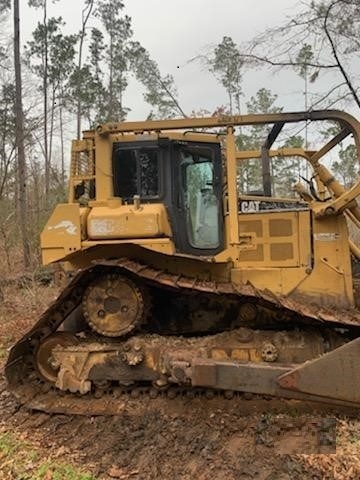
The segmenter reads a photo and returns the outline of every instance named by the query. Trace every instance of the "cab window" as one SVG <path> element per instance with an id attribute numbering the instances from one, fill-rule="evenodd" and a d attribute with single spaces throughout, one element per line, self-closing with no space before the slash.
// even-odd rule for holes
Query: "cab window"
<path id="1" fill-rule="evenodd" d="M 126 149 L 119 147 L 115 147 L 113 154 L 114 195 L 129 201 L 134 195 L 138 195 L 144 199 L 148 199 L 157 198 L 160 194 L 160 180 L 159 151 L 154 148 L 148 148 Z"/>

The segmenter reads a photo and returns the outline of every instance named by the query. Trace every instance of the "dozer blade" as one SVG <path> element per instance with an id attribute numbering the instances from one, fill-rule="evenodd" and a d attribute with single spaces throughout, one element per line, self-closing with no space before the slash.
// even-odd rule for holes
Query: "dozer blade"
<path id="1" fill-rule="evenodd" d="M 280 387 L 296 392 L 301 392 L 329 399 L 351 402 L 360 405 L 360 337 L 314 360 L 307 362 L 295 369 L 280 376 L 277 381 Z"/>
<path id="2" fill-rule="evenodd" d="M 191 366 L 186 372 L 193 386 L 213 388 L 224 390 L 230 390 L 304 400 L 314 401 L 351 407 L 360 408 L 360 371 L 359 367 L 360 351 L 360 337 L 342 346 L 313 360 L 308 361 L 298 366 L 272 365 L 247 362 L 246 363 L 217 361 L 210 359 L 194 359 Z"/>

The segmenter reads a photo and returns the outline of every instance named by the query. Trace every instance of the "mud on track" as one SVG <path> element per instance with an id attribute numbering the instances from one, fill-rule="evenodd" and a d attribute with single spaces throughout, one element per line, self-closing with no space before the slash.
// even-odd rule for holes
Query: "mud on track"
<path id="1" fill-rule="evenodd" d="M 293 452 L 317 452 L 319 448 L 316 430 L 311 421 L 320 417 L 312 410 L 299 414 L 296 402 L 286 415 L 276 413 L 276 403 L 270 415 L 261 415 L 260 411 L 270 411 L 271 401 L 258 402 L 256 408 L 251 407 L 251 403 L 238 398 L 231 399 L 179 398 L 173 399 L 155 398 L 124 399 L 123 414 L 116 417 L 86 417 L 59 415 L 50 415 L 21 408 L 7 391 L 2 369 L 0 364 L 0 433 L 8 432 L 32 445 L 45 459 L 78 465 L 100 480 L 115 478 L 134 480 L 162 479 L 167 480 L 239 480 L 258 479 L 263 480 L 312 479 L 357 480 L 360 476 L 360 419 L 337 418 L 336 434 L 337 454 L 297 454 Z M 5 360 L 5 350 L 33 325 L 52 297 L 57 294 L 57 290 L 34 285 L 28 295 L 25 290 L 4 289 L 5 300 L 0 306 L 0 338 L 3 356 L 1 363 Z M 20 480 L 17 476 L 9 477 L 0 457 L 0 480 Z"/>
<path id="2" fill-rule="evenodd" d="M 357 419 L 345 420 L 338 417 L 336 431 L 337 454 L 328 454 L 334 450 L 334 444 L 330 437 L 334 431 L 330 423 L 324 430 L 321 416 L 311 413 L 299 413 L 296 402 L 289 408 L 287 413 L 276 413 L 276 403 L 264 400 L 255 403 L 238 397 L 228 400 L 221 398 L 207 399 L 203 397 L 191 399 L 184 397 L 175 399 L 142 397 L 138 399 L 124 398 L 123 414 L 115 417 L 89 417 L 58 415 L 50 415 L 21 408 L 7 391 L 3 375 L 0 384 L 0 427 L 3 432 L 8 430 L 37 445 L 49 458 L 53 455 L 56 461 L 71 462 L 83 467 L 99 479 L 119 478 L 136 480 L 149 479 L 201 479 L 235 480 L 260 479 L 274 480 L 297 479 L 360 479 L 360 423 Z M 273 412 L 266 415 L 259 413 L 266 410 L 267 405 Z M 277 407 L 281 409 L 282 405 L 278 402 Z"/>

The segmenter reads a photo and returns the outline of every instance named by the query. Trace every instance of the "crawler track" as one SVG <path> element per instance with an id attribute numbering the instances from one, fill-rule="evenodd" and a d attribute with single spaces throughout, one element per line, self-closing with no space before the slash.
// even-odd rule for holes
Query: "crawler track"
<path id="1" fill-rule="evenodd" d="M 64 321 L 80 304 L 85 290 L 91 280 L 101 272 L 116 269 L 141 279 L 152 287 L 162 287 L 170 291 L 182 293 L 215 294 L 226 302 L 228 298 L 237 298 L 242 303 L 254 303 L 262 315 L 270 315 L 272 321 L 287 322 L 296 319 L 298 324 L 338 326 L 352 330 L 354 336 L 359 329 L 360 319 L 357 311 L 334 311 L 321 309 L 287 300 L 270 296 L 263 292 L 259 292 L 250 285 L 239 288 L 230 283 L 219 283 L 180 276 L 157 270 L 128 259 L 121 259 L 116 261 L 104 261 L 78 274 L 32 328 L 11 350 L 5 370 L 9 388 L 21 404 L 29 408 L 58 413 L 92 415 L 118 414 L 123 412 L 127 399 L 145 395 L 151 398 L 157 396 L 171 398 L 179 396 L 189 398 L 196 396 L 233 398 L 234 392 L 226 392 L 222 394 L 204 389 L 191 389 L 179 387 L 172 387 L 165 391 L 156 391 L 151 387 L 142 385 L 129 388 L 109 386 L 97 388 L 85 395 L 66 393 L 53 387 L 41 378 L 35 366 L 34 356 L 39 343 L 58 329 Z M 278 399 L 273 401 L 275 408 L 285 403 Z M 236 394 L 235 398 L 241 399 L 250 397 L 247 395 Z M 263 401 L 260 397 L 252 398 L 257 405 Z M 266 409 L 271 406 L 266 399 Z M 245 400 L 249 409 L 249 400 Z"/>

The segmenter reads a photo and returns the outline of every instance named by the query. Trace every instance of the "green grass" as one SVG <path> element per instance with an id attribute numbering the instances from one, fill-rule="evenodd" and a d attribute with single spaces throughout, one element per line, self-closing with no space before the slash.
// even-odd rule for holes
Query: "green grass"
<path id="1" fill-rule="evenodd" d="M 0 479 L 33 480 L 96 480 L 95 477 L 72 465 L 50 460 L 51 456 L 45 459 L 42 452 L 36 450 L 25 442 L 16 438 L 13 434 L 7 432 L 5 433 L 0 433 Z"/>
<path id="2" fill-rule="evenodd" d="M 1 454 L 2 457 L 11 455 L 13 451 L 17 449 L 17 447 L 10 435 L 9 433 L 5 433 L 0 435 L 0 451 L 2 455 Z"/>
<path id="3" fill-rule="evenodd" d="M 360 434 L 359 432 L 351 434 L 348 438 L 347 441 L 353 444 L 360 444 Z"/>
<path id="4" fill-rule="evenodd" d="M 50 462 L 46 462 L 40 466 L 31 478 L 34 480 L 41 480 L 45 479 L 49 477 L 49 472 L 51 472 L 51 480 L 95 480 L 95 478 L 89 474 L 80 472 L 79 470 L 69 465 L 57 464 L 53 464 Z"/>
<path id="5" fill-rule="evenodd" d="M 8 353 L 7 349 L 0 346 L 0 359 L 3 359 L 7 357 Z"/>

